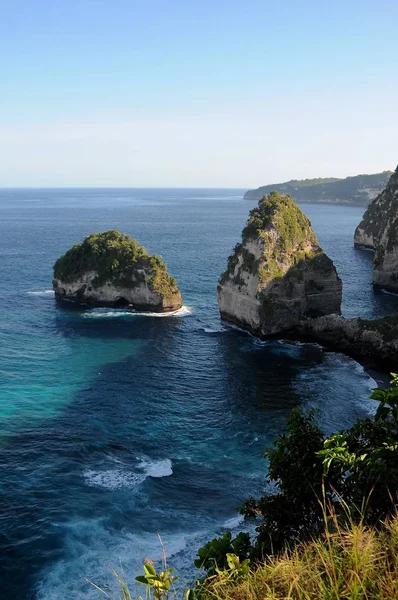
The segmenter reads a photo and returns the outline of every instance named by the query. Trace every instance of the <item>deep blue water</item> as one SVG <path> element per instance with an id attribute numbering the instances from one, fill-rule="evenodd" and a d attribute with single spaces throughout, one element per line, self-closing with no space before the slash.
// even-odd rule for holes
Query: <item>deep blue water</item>
<path id="1" fill-rule="evenodd" d="M 356 362 L 342 355 L 325 353 L 315 345 L 290 345 L 279 342 L 262 343 L 236 329 L 220 324 L 215 294 L 216 283 L 238 238 L 252 203 L 242 200 L 243 190 L 0 190 L 0 596 L 2 600 L 58 600 L 100 597 L 85 581 L 86 577 L 102 585 L 111 583 L 110 565 L 122 564 L 131 581 L 146 557 L 158 559 L 161 551 L 156 534 L 161 533 L 171 563 L 180 570 L 191 568 L 197 547 L 226 528 L 242 528 L 234 508 L 246 497 L 262 490 L 265 469 L 260 453 L 284 427 L 286 416 L 293 407 L 319 406 L 321 423 L 327 431 L 351 424 L 355 418 L 375 410 L 367 395 L 374 382 Z M 111 228 L 121 229 L 139 240 L 150 251 L 163 255 L 182 292 L 185 306 L 178 315 L 163 317 L 132 315 L 125 311 L 67 309 L 57 306 L 51 293 L 52 266 L 57 257 L 86 234 Z M 358 207 L 302 204 L 325 250 L 334 260 L 344 283 L 344 315 L 374 316 L 388 314 L 397 310 L 398 298 L 371 290 L 371 253 L 353 249 L 352 236 L 364 210 Z"/>

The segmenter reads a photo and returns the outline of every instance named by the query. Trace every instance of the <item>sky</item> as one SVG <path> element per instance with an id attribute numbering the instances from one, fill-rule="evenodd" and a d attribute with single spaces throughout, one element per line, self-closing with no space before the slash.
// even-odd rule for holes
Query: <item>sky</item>
<path id="1" fill-rule="evenodd" d="M 156 187 L 228 187 L 251 188 L 282 181 L 312 177 L 344 176 L 394 169 L 398 162 L 397 131 L 398 81 L 398 0 L 272 0 L 0 0 L 0 187 L 109 186 Z"/>

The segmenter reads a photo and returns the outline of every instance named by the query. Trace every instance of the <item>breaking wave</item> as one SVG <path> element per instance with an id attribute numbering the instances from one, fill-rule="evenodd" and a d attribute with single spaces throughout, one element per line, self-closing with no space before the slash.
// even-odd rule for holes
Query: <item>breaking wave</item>
<path id="1" fill-rule="evenodd" d="M 104 488 L 109 490 L 126 489 L 134 488 L 143 483 L 147 477 L 158 478 L 170 476 L 173 474 L 171 459 L 166 459 L 154 461 L 142 459 L 138 464 L 137 468 L 142 473 L 134 473 L 126 469 L 122 468 L 100 470 L 86 469 L 83 473 L 83 477 L 88 486 Z"/>
<path id="2" fill-rule="evenodd" d="M 37 291 L 27 291 L 27 294 L 32 295 L 41 296 L 45 296 L 50 295 L 54 296 L 54 290 L 39 290 Z"/>
<path id="3" fill-rule="evenodd" d="M 136 317 L 154 317 L 158 318 L 171 317 L 182 317 L 190 315 L 193 311 L 192 307 L 182 306 L 179 310 L 166 313 L 144 312 L 137 312 L 133 310 L 123 310 L 107 308 L 94 308 L 84 313 L 84 318 L 113 318 Z"/>

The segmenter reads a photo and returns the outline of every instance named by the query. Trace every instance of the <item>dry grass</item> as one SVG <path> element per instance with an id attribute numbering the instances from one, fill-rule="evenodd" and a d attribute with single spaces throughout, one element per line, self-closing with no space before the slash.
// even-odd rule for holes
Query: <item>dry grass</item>
<path id="1" fill-rule="evenodd" d="M 224 571 L 208 579 L 199 587 L 188 594 L 175 589 L 155 594 L 153 588 L 139 590 L 144 598 L 150 599 L 159 598 L 163 600 L 215 600 L 398 600 L 398 515 L 387 522 L 379 529 L 369 528 L 362 524 L 352 524 L 347 528 L 340 528 L 336 520 L 332 518 L 333 533 L 329 532 L 322 538 L 287 549 L 281 556 L 269 559 L 236 581 L 236 574 L 230 571 Z M 123 573 L 121 577 L 114 571 L 119 591 L 116 595 L 95 586 L 103 595 L 114 600 L 133 600 L 141 597 L 130 592 Z"/>
<path id="2" fill-rule="evenodd" d="M 381 531 L 367 528 L 363 525 L 351 525 L 349 529 L 337 528 L 335 532 L 327 534 L 323 539 L 300 545 L 277 558 L 268 560 L 256 570 L 251 572 L 239 582 L 234 581 L 226 574 L 216 576 L 207 582 L 206 587 L 201 596 L 205 600 L 398 600 L 398 521 L 396 517 L 386 524 Z"/>

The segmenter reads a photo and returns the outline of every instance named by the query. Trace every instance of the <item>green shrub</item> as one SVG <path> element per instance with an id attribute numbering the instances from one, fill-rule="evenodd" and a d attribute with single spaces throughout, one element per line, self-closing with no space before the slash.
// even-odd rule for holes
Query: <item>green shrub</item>
<path id="1" fill-rule="evenodd" d="M 114 230 L 110 230 L 100 233 L 95 233 L 88 236 L 80 243 L 76 244 L 54 263 L 54 278 L 67 282 L 71 282 L 88 272 L 93 271 L 97 274 L 92 282 L 94 287 L 98 287 L 111 280 L 113 284 L 122 287 L 128 287 L 132 285 L 131 275 L 134 271 L 134 281 L 145 280 L 145 276 L 139 270 L 145 270 L 149 275 L 147 281 L 155 291 L 165 296 L 171 296 L 177 291 L 176 280 L 168 274 L 166 265 L 160 256 L 150 255 L 146 249 L 128 235 Z"/>
<path id="2" fill-rule="evenodd" d="M 321 536 L 325 530 L 324 505 L 328 506 L 341 524 L 349 520 L 379 527 L 382 521 L 395 512 L 397 500 L 398 480 L 398 376 L 394 375 L 390 389 L 374 391 L 371 397 L 380 402 L 374 419 L 360 419 L 350 428 L 326 437 L 315 422 L 315 411 L 304 414 L 297 410 L 293 410 L 288 420 L 288 431 L 277 437 L 273 445 L 263 453 L 268 462 L 267 482 L 270 490 L 259 499 L 249 498 L 240 510 L 244 516 L 258 518 L 257 536 L 251 548 L 247 548 L 247 555 L 256 560 L 279 553 L 285 548 Z M 234 540 L 229 537 L 229 553 L 234 546 Z M 217 548 L 217 540 L 212 540 L 212 547 Z M 222 565 L 222 557 L 218 555 L 216 560 Z"/>

